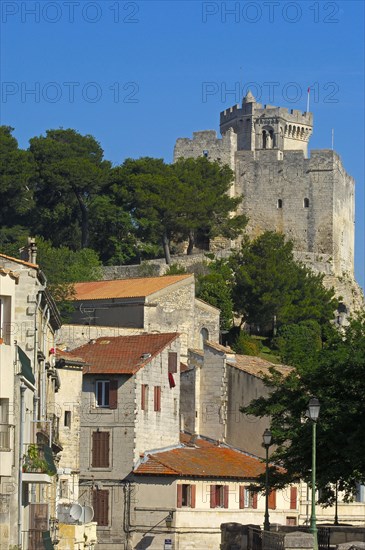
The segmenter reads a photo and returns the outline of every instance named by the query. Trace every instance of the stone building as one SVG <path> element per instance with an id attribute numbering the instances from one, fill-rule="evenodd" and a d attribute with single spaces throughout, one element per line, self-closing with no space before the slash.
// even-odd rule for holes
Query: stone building
<path id="1" fill-rule="evenodd" d="M 135 514 L 135 525 L 133 531 L 134 548 L 141 550 L 164 548 L 164 541 L 171 540 L 173 548 L 188 550 L 215 550 L 220 547 L 221 523 L 232 522 L 261 525 L 263 521 L 265 508 L 265 495 L 254 491 L 257 481 L 257 477 L 265 471 L 265 464 L 255 457 L 214 440 L 196 436 L 191 437 L 186 434 L 182 434 L 180 445 L 172 449 L 163 450 L 153 453 L 147 453 L 141 458 L 134 471 L 134 476 L 142 506 L 138 503 L 134 506 Z M 268 503 L 271 523 L 297 524 L 299 512 L 298 487 L 294 485 L 280 491 L 271 491 Z M 172 517 L 171 525 L 165 521 Z"/>
<path id="2" fill-rule="evenodd" d="M 56 516 L 57 471 L 55 463 L 60 449 L 58 440 L 57 421 L 54 412 L 55 395 L 61 385 L 54 364 L 53 352 L 56 332 L 60 327 L 60 320 L 57 309 L 46 285 L 46 279 L 36 263 L 34 242 L 30 242 L 31 255 L 28 262 L 0 254 L 0 323 L 1 327 L 0 348 L 0 403 L 1 407 L 0 448 L 0 493 L 1 503 L 0 522 L 2 549 L 7 550 L 10 545 L 17 545 L 28 550 L 40 550 L 44 548 L 53 548 L 52 541 L 56 535 L 56 526 L 54 520 Z"/>
<path id="3" fill-rule="evenodd" d="M 115 548 L 131 548 L 131 525 L 135 523 L 132 502 L 140 500 L 130 476 L 142 452 L 177 445 L 179 441 L 180 379 L 180 337 L 177 333 L 140 335 L 98 338 L 72 352 L 86 362 L 83 377 L 83 395 L 81 419 L 80 460 L 80 492 L 84 501 L 94 507 L 94 519 L 98 524 L 98 549 L 111 550 Z"/>
<path id="4" fill-rule="evenodd" d="M 249 219 L 247 230 L 252 239 L 267 230 L 280 232 L 293 241 L 296 257 L 315 270 L 325 274 L 325 284 L 332 286 L 344 297 L 344 308 L 352 308 L 364 305 L 362 294 L 354 279 L 354 180 L 347 173 L 338 154 L 332 150 L 313 150 L 308 156 L 308 144 L 313 128 L 313 118 L 312 113 L 259 104 L 249 91 L 241 105 L 236 105 L 220 113 L 220 129 L 222 137 L 218 139 L 215 131 L 194 132 L 192 139 L 180 138 L 176 142 L 173 158 L 203 156 L 229 165 L 234 172 L 235 178 L 230 191 L 230 195 L 244 197 L 239 212 L 245 213 Z"/>
<path id="5" fill-rule="evenodd" d="M 75 283 L 75 293 L 73 297 L 74 309 L 70 324 L 63 326 L 59 339 L 69 350 L 103 335 L 108 336 L 129 335 L 147 333 L 179 332 L 181 336 L 181 357 L 186 360 L 189 347 L 202 349 L 203 340 L 219 341 L 219 310 L 201 300 L 195 298 L 195 286 L 194 275 L 187 275 L 125 279 L 79 283 Z"/>

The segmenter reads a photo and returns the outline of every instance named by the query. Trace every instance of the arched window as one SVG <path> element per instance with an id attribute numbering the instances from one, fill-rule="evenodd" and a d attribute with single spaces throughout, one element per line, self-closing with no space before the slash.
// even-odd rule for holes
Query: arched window
<path id="1" fill-rule="evenodd" d="M 283 205 L 283 201 L 282 199 L 278 199 L 277 202 L 277 208 L 280 209 L 281 209 Z"/>
<path id="2" fill-rule="evenodd" d="M 263 149 L 266 149 L 267 143 L 267 134 L 265 130 L 263 130 L 262 135 L 262 139 Z"/>
<path id="3" fill-rule="evenodd" d="M 200 341 L 202 349 L 205 342 L 209 340 L 209 333 L 207 329 L 203 327 L 200 332 Z"/>
<path id="4" fill-rule="evenodd" d="M 309 208 L 309 200 L 308 198 L 304 198 L 304 208 Z"/>

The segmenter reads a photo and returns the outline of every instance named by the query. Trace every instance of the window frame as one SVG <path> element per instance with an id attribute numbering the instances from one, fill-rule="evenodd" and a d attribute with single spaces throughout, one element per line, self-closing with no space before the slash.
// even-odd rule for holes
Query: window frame
<path id="1" fill-rule="evenodd" d="M 92 431 L 91 440 L 91 469 L 108 469 L 111 467 L 110 452 L 111 440 L 109 431 L 104 431 L 96 430 Z M 104 439 L 104 444 L 108 445 L 104 449 L 101 447 L 102 443 L 101 440 Z M 96 448 L 98 444 L 100 447 Z"/>
<path id="2" fill-rule="evenodd" d="M 161 412 L 161 386 L 154 386 L 154 412 Z"/>
<path id="3" fill-rule="evenodd" d="M 108 527 L 110 523 L 109 505 L 110 493 L 109 489 L 93 489 L 93 499 L 94 516 L 93 521 L 96 521 L 98 527 Z M 102 503 L 101 503 L 104 507 L 104 509 L 100 506 L 100 500 L 98 503 L 98 497 L 101 497 Z"/>
<path id="4" fill-rule="evenodd" d="M 110 380 L 104 380 L 100 379 L 95 381 L 95 399 L 96 407 L 99 408 L 109 408 L 110 398 Z M 100 385 L 102 389 L 101 394 L 101 403 L 99 403 L 99 395 L 98 386 Z M 107 393 L 105 389 L 105 388 L 107 387 L 108 388 Z"/>
<path id="5" fill-rule="evenodd" d="M 191 484 L 183 483 L 177 485 L 177 508 L 196 508 L 196 484 Z"/>
<path id="6" fill-rule="evenodd" d="M 148 384 L 142 384 L 141 387 L 141 410 L 147 412 L 148 410 L 148 398 L 149 394 L 148 389 Z"/>

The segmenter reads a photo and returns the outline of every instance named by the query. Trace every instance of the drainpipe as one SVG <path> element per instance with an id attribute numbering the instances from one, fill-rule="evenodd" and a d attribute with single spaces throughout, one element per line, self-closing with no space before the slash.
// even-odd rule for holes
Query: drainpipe
<path id="1" fill-rule="evenodd" d="M 41 413 L 41 420 L 44 420 L 46 417 L 46 380 L 45 363 L 46 359 L 42 362 L 41 375 L 41 393 L 42 397 L 41 404 L 42 402 Z M 42 316 L 42 332 L 43 330 L 42 339 L 42 352 L 46 357 L 45 351 L 46 327 L 48 323 L 50 316 L 50 312 L 48 306 L 46 305 L 43 311 Z"/>
<path id="2" fill-rule="evenodd" d="M 34 356 L 33 360 L 34 366 L 34 373 L 38 375 L 38 386 L 40 398 L 40 408 L 42 405 L 41 381 L 41 374 L 37 368 L 38 362 L 37 354 L 38 346 L 38 335 L 37 318 L 38 310 L 40 306 L 41 298 L 42 296 L 40 291 L 37 296 L 36 303 L 36 307 L 34 317 Z M 37 415 L 38 418 L 41 414 Z"/>
<path id="3" fill-rule="evenodd" d="M 20 388 L 20 413 L 19 436 L 19 468 L 18 491 L 18 543 L 19 547 L 22 547 L 22 477 L 23 456 L 24 436 L 25 409 L 24 393 L 25 395 L 26 387 L 21 381 Z"/>

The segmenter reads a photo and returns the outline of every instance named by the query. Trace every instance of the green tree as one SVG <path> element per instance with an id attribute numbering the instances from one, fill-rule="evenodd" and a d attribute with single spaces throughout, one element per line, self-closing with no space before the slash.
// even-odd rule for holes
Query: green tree
<path id="1" fill-rule="evenodd" d="M 35 160 L 37 167 L 37 174 L 33 181 L 35 190 L 35 197 L 37 208 L 32 220 L 33 232 L 51 240 L 54 246 L 66 245 L 73 249 L 84 248 L 88 246 L 89 238 L 89 209 L 91 200 L 102 190 L 107 180 L 111 166 L 109 162 L 103 160 L 103 150 L 97 141 L 90 135 L 83 136 L 74 130 L 70 129 L 47 130 L 46 136 L 35 137 L 30 140 L 30 150 Z"/>
<path id="2" fill-rule="evenodd" d="M 69 298 L 73 293 L 73 283 L 77 282 L 97 280 L 101 278 L 102 274 L 100 267 L 101 265 L 97 253 L 93 250 L 86 248 L 76 251 L 71 250 L 67 247 L 53 247 L 51 243 L 41 238 L 37 238 L 37 263 L 45 274 L 47 279 L 48 287 L 60 311 L 63 320 L 67 322 L 70 310 Z"/>
<path id="3" fill-rule="evenodd" d="M 187 255 L 192 253 L 198 233 L 206 239 L 211 239 L 218 236 L 235 239 L 242 232 L 247 222 L 247 218 L 243 215 L 232 215 L 242 201 L 242 197 L 230 197 L 228 193 L 234 177 L 232 170 L 226 165 L 222 166 L 217 162 L 211 162 L 205 157 L 194 158 L 182 158 L 172 165 L 172 171 L 180 183 L 179 189 L 182 193 L 179 201 L 176 223 L 179 231 L 183 237 L 189 241 Z"/>
<path id="4" fill-rule="evenodd" d="M 197 276 L 196 293 L 197 297 L 203 300 L 213 306 L 219 308 L 221 312 L 220 319 L 220 329 L 225 332 L 230 330 L 233 324 L 233 304 L 232 293 L 233 273 L 226 260 L 217 260 L 210 263 L 208 267 L 209 273 Z"/>
<path id="5" fill-rule="evenodd" d="M 0 202 L 1 206 L 0 213 L 0 227 L 24 226 L 27 222 L 27 217 L 34 207 L 33 186 L 31 181 L 35 173 L 35 164 L 29 152 L 19 149 L 17 141 L 12 135 L 14 129 L 8 126 L 0 126 Z"/>
<path id="6" fill-rule="evenodd" d="M 301 365 L 296 366 L 290 374 L 285 377 L 273 369 L 271 376 L 265 378 L 265 383 L 270 391 L 269 397 L 256 399 L 242 411 L 261 417 L 271 416 L 271 430 L 277 447 L 271 458 L 285 469 L 272 474 L 272 483 L 279 488 L 299 478 L 310 482 L 311 475 L 311 423 L 306 417 L 306 410 L 310 396 L 315 396 L 320 400 L 321 408 L 317 428 L 317 484 L 323 491 L 322 501 L 328 504 L 333 503 L 335 483 L 350 498 L 356 488 L 356 482 L 365 482 L 365 440 L 363 436 L 365 428 L 365 408 L 363 398 L 365 390 L 365 314 L 362 314 L 341 332 L 328 326 L 326 344 Z"/>
<path id="7" fill-rule="evenodd" d="M 290 241 L 286 241 L 282 234 L 271 232 L 266 232 L 253 241 L 244 240 L 241 250 L 230 258 L 230 264 L 235 274 L 235 282 L 233 286 L 233 292 L 234 306 L 237 313 L 241 315 L 243 320 L 251 325 L 259 326 L 261 331 L 272 331 L 284 324 L 296 323 L 310 319 L 316 321 L 321 325 L 333 319 L 334 312 L 337 307 L 333 289 L 327 290 L 322 284 L 323 276 L 314 274 L 311 270 L 295 262 L 293 255 L 293 245 Z"/>

